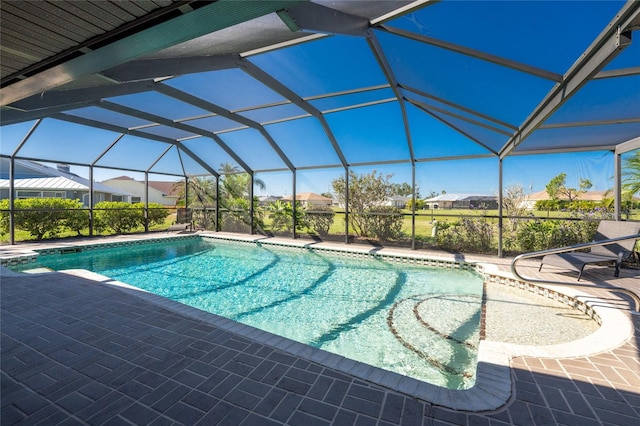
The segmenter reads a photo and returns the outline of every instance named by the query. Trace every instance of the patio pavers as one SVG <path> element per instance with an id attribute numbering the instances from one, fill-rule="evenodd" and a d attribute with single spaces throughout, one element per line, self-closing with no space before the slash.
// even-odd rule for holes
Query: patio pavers
<path id="1" fill-rule="evenodd" d="M 517 356 L 511 360 L 514 395 L 504 406 L 495 411 L 476 413 L 446 409 L 311 361 L 136 296 L 135 292 L 95 282 L 85 277 L 63 273 L 3 277 L 0 285 L 2 348 L 1 424 L 219 424 L 272 425 L 283 424 L 326 425 L 330 424 L 431 425 L 521 424 L 630 425 L 640 423 L 640 360 L 637 337 L 640 333 L 640 316 L 630 316 L 636 331 L 622 346 L 588 356 L 564 358 Z"/>

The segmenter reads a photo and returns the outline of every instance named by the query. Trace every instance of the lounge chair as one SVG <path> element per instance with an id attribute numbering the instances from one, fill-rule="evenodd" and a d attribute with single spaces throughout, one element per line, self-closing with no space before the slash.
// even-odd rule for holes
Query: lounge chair
<path id="1" fill-rule="evenodd" d="M 184 231 L 188 230 L 190 231 L 194 229 L 194 225 L 192 217 L 192 210 L 189 208 L 178 208 L 176 212 L 176 220 L 169 227 L 167 231 Z"/>
<path id="2" fill-rule="evenodd" d="M 580 280 L 584 267 L 588 264 L 610 263 L 615 262 L 615 271 L 614 276 L 618 277 L 622 261 L 628 257 L 633 253 L 636 239 L 627 240 L 605 245 L 594 246 L 587 252 L 578 252 L 574 251 L 570 252 L 546 255 L 542 258 L 539 270 L 541 270 L 543 265 L 549 265 L 574 270 L 579 272 L 578 281 Z M 631 222 L 602 220 L 597 229 L 594 242 L 636 235 L 640 238 L 640 222 Z"/>

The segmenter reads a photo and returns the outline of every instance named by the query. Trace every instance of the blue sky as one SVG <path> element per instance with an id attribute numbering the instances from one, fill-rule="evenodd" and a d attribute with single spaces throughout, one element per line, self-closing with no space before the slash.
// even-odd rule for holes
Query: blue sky
<path id="1" fill-rule="evenodd" d="M 528 193 L 544 190 L 547 183 L 554 177 L 561 173 L 566 173 L 567 177 L 566 182 L 568 186 L 578 188 L 580 178 L 589 179 L 593 185 L 592 190 L 607 190 L 613 186 L 613 155 L 607 151 L 593 153 L 574 153 L 534 156 L 526 156 L 512 157 L 505 160 L 503 168 L 503 183 L 505 188 L 519 183 Z M 418 163 L 416 167 L 416 183 L 422 196 L 426 196 L 432 191 L 438 193 L 444 190 L 448 193 L 478 193 L 490 195 L 497 194 L 498 188 L 498 165 L 495 159 L 464 160 Z M 340 169 L 320 169 L 312 171 L 300 171 L 297 176 L 298 192 L 309 191 L 319 193 L 328 191 L 332 180 L 342 176 L 344 172 Z M 358 174 L 369 173 L 374 170 L 385 175 L 393 174 L 391 181 L 398 183 L 406 182 L 411 184 L 411 168 L 409 164 L 385 165 L 353 168 Z M 260 178 L 267 184 L 266 194 L 276 195 L 291 194 L 291 172 L 259 174 Z"/>
<path id="2" fill-rule="evenodd" d="M 554 177 L 563 172 L 567 174 L 567 185 L 578 188 L 580 178 L 590 179 L 593 184 L 592 190 L 607 190 L 613 186 L 613 155 L 607 152 L 573 153 L 552 155 L 511 157 L 505 160 L 503 169 L 504 173 L 503 180 L 505 188 L 519 183 L 528 193 L 544 190 L 547 183 Z M 498 188 L 498 174 L 497 161 L 492 159 L 465 160 L 419 163 L 416 167 L 416 184 L 421 195 L 426 196 L 432 191 L 438 193 L 444 190 L 448 193 L 478 193 L 490 195 L 497 194 Z M 304 170 L 297 173 L 297 192 L 314 192 L 319 193 L 331 191 L 331 182 L 344 174 L 342 168 L 330 169 Z M 256 195 L 290 195 L 292 191 L 291 172 L 259 173 L 255 175 L 266 183 L 266 189 L 262 191 L 256 189 Z M 391 182 L 399 183 L 406 182 L 411 184 L 411 168 L 409 164 L 400 165 L 383 165 L 353 168 L 355 172 L 361 174 L 370 173 L 374 170 L 385 175 L 392 174 Z M 144 180 L 144 174 L 96 168 L 93 174 L 98 181 L 122 175 L 127 175 L 140 180 Z M 172 176 L 150 174 L 150 180 L 175 180 Z M 72 171 L 88 177 L 88 168 L 72 166 Z"/>
<path id="3" fill-rule="evenodd" d="M 431 105 L 440 116 L 429 115 L 411 103 L 405 102 L 414 156 L 421 160 L 416 166 L 416 182 L 422 196 L 432 192 L 496 194 L 498 188 L 498 162 L 496 157 L 440 161 L 443 157 L 484 155 L 500 150 L 514 129 L 468 112 L 478 111 L 517 128 L 553 85 L 553 81 L 378 30 L 376 37 L 403 88 L 402 95 L 414 102 Z M 340 94 L 315 100 L 314 96 L 387 84 L 387 80 L 365 38 L 335 36 L 249 57 L 250 61 L 303 97 L 313 97 L 307 102 L 325 113 L 326 121 L 349 163 L 408 160 L 410 153 L 401 110 L 391 89 L 385 88 L 354 94 Z M 624 2 L 618 1 L 509 1 L 444 1 L 388 23 L 392 27 L 491 53 L 498 56 L 557 73 L 564 73 L 611 19 Z M 293 104 L 254 108 L 255 106 L 284 102 L 285 98 L 238 68 L 178 76 L 162 83 L 262 123 L 296 168 L 340 164 L 340 160 L 320 120 L 310 117 L 283 122 L 273 122 L 307 113 Z M 253 169 L 281 169 L 287 166 L 257 129 L 236 130 L 239 124 L 223 117 L 205 117 L 206 111 L 155 91 L 112 98 L 108 101 L 160 115 L 217 133 Z M 592 180 L 594 191 L 612 187 L 613 161 L 611 152 L 580 153 L 508 157 L 503 164 L 503 186 L 518 184 L 531 192 L 541 191 L 558 173 L 567 173 L 567 185 L 577 187 L 581 178 Z M 118 137 L 117 133 L 46 119 L 20 152 L 21 156 L 90 164 Z M 640 107 L 640 91 L 628 90 L 640 77 L 605 79 L 590 83 L 558 111 L 552 123 L 599 119 L 635 118 Z M 168 149 L 167 153 L 154 167 L 154 171 L 181 173 L 180 158 L 193 174 L 203 173 L 203 168 L 166 144 L 126 135 L 97 165 L 145 169 Z M 221 164 L 237 162 L 210 138 L 189 138 L 189 132 L 168 126 L 144 127 L 150 122 L 94 107 L 68 111 L 80 117 L 102 120 L 156 135 L 185 139 L 182 143 L 216 170 Z M 615 129 L 632 138 L 640 133 L 640 123 L 626 125 L 585 127 L 574 129 L 547 130 L 530 139 L 537 147 L 566 141 L 575 147 L 602 145 L 601 139 Z M 344 173 L 341 168 L 298 171 L 298 192 L 328 192 L 332 181 Z M 290 172 L 259 173 L 268 188 L 258 195 L 283 195 L 292 193 Z M 0 153 L 10 156 L 33 123 L 2 127 Z M 411 182 L 410 163 L 353 168 L 358 173 L 379 172 L 392 175 L 394 183 Z M 638 66 L 639 44 L 635 44 L 608 65 L 607 69 Z M 99 181 L 124 174 L 142 180 L 144 173 L 95 168 L 94 177 Z M 419 92 L 447 99 L 460 108 L 423 96 Z M 88 177 L 88 167 L 71 166 L 74 172 Z M 176 177 L 151 174 L 153 180 L 172 180 Z M 353 109 L 340 108 L 370 102 L 381 102 Z M 579 30 L 568 22 L 580 22 Z M 611 105 L 610 99 L 625 100 Z M 453 126 L 443 124 L 443 117 Z"/>

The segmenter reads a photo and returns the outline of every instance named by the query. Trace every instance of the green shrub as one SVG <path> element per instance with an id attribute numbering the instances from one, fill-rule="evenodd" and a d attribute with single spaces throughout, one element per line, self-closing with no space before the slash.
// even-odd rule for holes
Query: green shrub
<path id="1" fill-rule="evenodd" d="M 89 213 L 88 209 L 83 208 L 79 200 L 75 208 L 70 207 L 70 209 L 65 212 L 64 226 L 70 230 L 76 232 L 78 236 L 82 235 L 82 231 L 88 229 L 89 225 Z"/>
<path id="2" fill-rule="evenodd" d="M 541 221 L 537 220 L 523 223 L 519 228 L 516 234 L 516 240 L 519 246 L 517 249 L 522 252 L 530 252 L 568 246 L 587 242 L 592 240 L 598 225 L 598 221 L 588 221 L 582 220 L 574 221 L 552 220 Z"/>
<path id="3" fill-rule="evenodd" d="M 10 225 L 9 220 L 9 199 L 4 199 L 0 201 L 0 235 L 4 235 L 8 233 Z"/>
<path id="4" fill-rule="evenodd" d="M 271 229 L 273 232 L 292 231 L 293 223 L 293 209 L 291 203 L 278 200 L 269 204 L 269 213 L 271 221 Z M 308 225 L 305 211 L 300 202 L 296 200 L 296 231 L 302 231 Z"/>
<path id="5" fill-rule="evenodd" d="M 416 210 L 421 210 L 425 208 L 425 201 L 421 199 L 417 198 L 416 201 Z M 405 208 L 411 211 L 413 203 L 413 199 L 411 199 L 407 201 Z"/>
<path id="6" fill-rule="evenodd" d="M 560 200 L 540 200 L 535 202 L 535 209 L 538 211 L 559 211 L 566 207 L 567 202 Z"/>
<path id="7" fill-rule="evenodd" d="M 215 224 L 216 214 L 215 209 L 210 207 L 199 207 L 193 208 L 192 206 L 192 218 L 196 228 L 202 229 L 213 230 Z"/>
<path id="8" fill-rule="evenodd" d="M 573 211 L 591 211 L 595 210 L 598 205 L 599 204 L 593 201 L 579 200 L 574 200 L 566 206 L 568 210 Z"/>
<path id="9" fill-rule="evenodd" d="M 170 213 L 169 210 L 159 203 L 148 203 L 148 214 L 149 226 L 155 225 L 159 225 L 163 224 Z M 131 206 L 135 209 L 138 209 L 143 212 L 145 207 L 144 203 L 136 203 Z M 144 225 L 144 215 L 142 218 L 141 225 Z"/>
<path id="10" fill-rule="evenodd" d="M 398 238 L 402 235 L 403 216 L 399 208 L 388 206 L 380 206 L 369 210 L 363 215 L 363 225 L 364 236 L 374 237 L 382 241 Z"/>
<path id="11" fill-rule="evenodd" d="M 335 218 L 335 212 L 328 206 L 321 206 L 309 206 L 305 212 L 307 225 L 311 230 L 322 236 L 328 235 Z"/>
<path id="12" fill-rule="evenodd" d="M 548 248 L 550 243 L 550 237 L 556 225 L 550 221 L 540 221 L 536 220 L 523 223 L 517 228 L 515 241 L 518 246 L 513 248 L 517 251 L 530 252 L 542 250 Z"/>
<path id="13" fill-rule="evenodd" d="M 54 237 L 71 225 L 78 233 L 77 221 L 81 214 L 87 215 L 82 209 L 82 205 L 78 200 L 74 200 L 59 198 L 32 198 L 28 199 L 20 199 L 14 200 L 14 225 L 16 229 L 27 231 L 38 240 Z M 0 226 L 4 234 L 9 231 L 9 212 L 5 211 L 2 215 Z M 3 200 L 2 207 L 3 210 L 9 208 L 9 200 Z"/>
<path id="14" fill-rule="evenodd" d="M 292 226 L 292 220 L 293 214 L 292 209 L 290 203 L 287 203 L 280 200 L 276 200 L 275 202 L 270 203 L 268 208 L 269 214 L 271 221 L 271 230 L 274 232 L 281 232 L 287 230 L 291 230 Z"/>
<path id="15" fill-rule="evenodd" d="M 74 231 L 81 235 L 81 231 L 88 227 L 88 211 L 84 209 L 80 201 L 60 198 L 32 198 L 28 199 L 14 199 L 14 223 L 15 229 L 26 231 L 32 236 L 39 240 L 46 237 L 50 238 L 55 236 L 67 229 Z M 9 232 L 9 199 L 0 200 L 0 234 L 4 235 Z"/>
<path id="16" fill-rule="evenodd" d="M 94 207 L 94 228 L 99 232 L 103 232 L 106 230 L 111 230 L 118 234 L 124 233 L 132 230 L 144 223 L 144 210 L 140 208 L 135 208 L 132 204 L 124 202 L 109 202 L 105 201 L 97 203 Z"/>
<path id="17" fill-rule="evenodd" d="M 450 224 L 446 222 L 437 222 L 437 226 L 436 241 L 438 246 L 446 250 L 462 252 L 488 253 L 493 251 L 492 246 L 494 227 L 483 218 L 462 218 L 460 221 Z"/>

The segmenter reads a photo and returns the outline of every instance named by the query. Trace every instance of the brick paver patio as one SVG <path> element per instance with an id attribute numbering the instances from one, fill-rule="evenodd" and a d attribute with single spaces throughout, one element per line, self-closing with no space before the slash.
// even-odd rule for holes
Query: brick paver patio
<path id="1" fill-rule="evenodd" d="M 640 334 L 640 316 L 631 316 L 636 332 L 622 345 L 612 350 L 585 357 L 555 359 L 520 356 L 512 359 L 513 395 L 500 409 L 490 412 L 466 412 L 447 409 L 341 372 L 158 305 L 124 290 L 71 274 L 55 273 L 17 277 L 4 276 L 0 285 L 2 348 L 1 424 L 91 424 L 279 425 L 486 425 L 635 425 L 640 424 L 640 365 L 637 339 Z"/>

